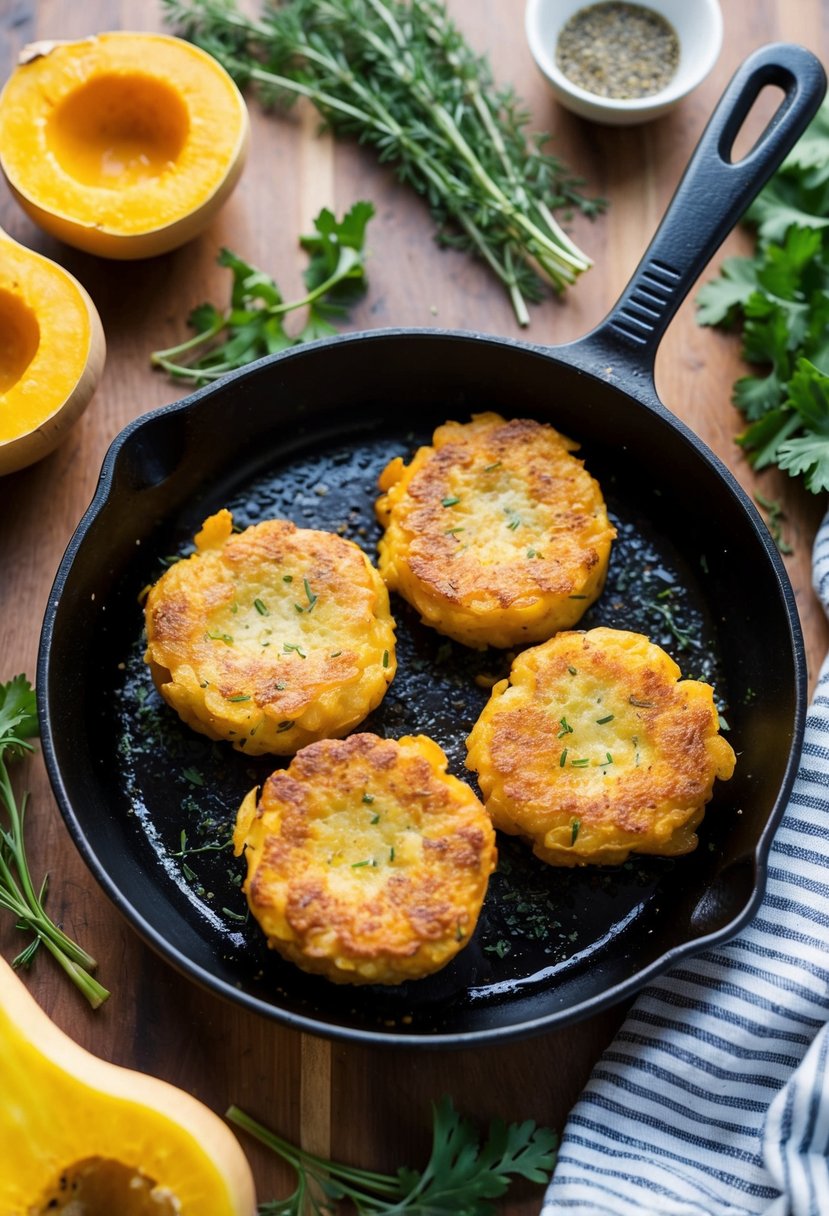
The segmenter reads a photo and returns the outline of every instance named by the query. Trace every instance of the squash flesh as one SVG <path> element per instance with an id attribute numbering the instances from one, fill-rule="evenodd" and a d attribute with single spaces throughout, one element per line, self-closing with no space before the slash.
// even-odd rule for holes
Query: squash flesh
<path id="1" fill-rule="evenodd" d="M 47 44 L 45 52 L 16 67 L 0 96 L 0 164 L 19 203 L 40 226 L 66 242 L 102 256 L 123 257 L 150 256 L 176 246 L 203 228 L 236 184 L 246 155 L 249 127 L 246 105 L 234 82 L 217 61 L 193 45 L 168 35 L 117 31 L 79 41 Z"/>
<path id="2" fill-rule="evenodd" d="M 52 1024 L 8 966 L 0 960 L 0 1075 L 3 1079 L 3 1100 L 0 1106 L 0 1210 L 4 1216 L 37 1216 L 64 1172 L 96 1159 L 119 1163 L 176 1198 L 182 1216 L 253 1216 L 255 1199 L 249 1167 L 233 1134 L 215 1115 L 189 1095 L 157 1079 L 113 1065 L 88 1053 Z M 142 1207 L 120 1206 L 118 1216 L 140 1216 Z M 102 1208 L 88 1216 L 114 1216 Z M 142 1200 L 141 1188 L 133 1194 L 137 1206 Z M 163 1207 L 156 1207 L 160 1216 L 166 1216 Z"/>
<path id="3" fill-rule="evenodd" d="M 170 170 L 181 155 L 189 130 L 188 115 L 177 92 L 163 81 L 138 73 L 108 73 L 91 80 L 71 93 L 53 110 L 45 129 L 46 144 L 65 173 L 75 181 L 96 189 L 124 191 L 144 184 Z"/>
<path id="4" fill-rule="evenodd" d="M 0 445 L 27 434 L 47 420 L 64 404 L 82 375 L 90 353 L 92 327 L 87 300 L 74 280 L 50 261 L 10 240 L 0 239 Z"/>
<path id="5" fill-rule="evenodd" d="M 40 343 L 40 329 L 36 315 L 26 302 L 13 292 L 4 287 L 0 287 L 0 400 L 20 381 L 36 354 Z M 0 406 L 0 435 L 3 427 L 3 412 Z"/>

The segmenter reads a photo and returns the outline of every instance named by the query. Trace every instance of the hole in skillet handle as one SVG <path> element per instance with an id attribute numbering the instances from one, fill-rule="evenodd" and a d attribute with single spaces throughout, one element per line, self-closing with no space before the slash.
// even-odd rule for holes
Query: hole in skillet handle
<path id="1" fill-rule="evenodd" d="M 566 359 L 605 378 L 610 375 L 641 401 L 664 410 L 654 385 L 655 356 L 662 336 L 694 282 L 814 117 L 826 92 L 826 74 L 816 55 L 796 44 L 776 43 L 759 48 L 738 67 L 704 130 L 661 223 L 631 279 L 613 309 L 593 331 L 560 349 Z M 743 158 L 732 160 L 736 139 L 761 92 L 770 85 L 782 91 L 781 102 Z"/>

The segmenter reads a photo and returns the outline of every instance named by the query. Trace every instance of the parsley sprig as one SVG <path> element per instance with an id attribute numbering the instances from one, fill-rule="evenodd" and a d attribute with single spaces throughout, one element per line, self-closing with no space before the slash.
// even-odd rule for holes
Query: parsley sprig
<path id="1" fill-rule="evenodd" d="M 732 399 L 749 424 L 739 439 L 757 470 L 772 465 L 801 478 L 814 494 L 829 489 L 829 101 L 824 103 L 812 123 L 748 211 L 745 218 L 757 235 L 754 255 L 725 259 L 719 278 L 703 286 L 697 298 L 699 324 L 742 327 L 742 354 L 746 361 L 762 370 L 736 380 Z"/>
<path id="2" fill-rule="evenodd" d="M 0 801 L 5 811 L 5 821 L 0 820 L 0 904 L 15 916 L 18 928 L 34 935 L 32 942 L 12 961 L 15 967 L 28 967 L 40 943 L 48 950 L 94 1008 L 98 1007 L 110 994 L 90 973 L 96 966 L 96 961 L 53 922 L 44 909 L 47 886 L 46 878 L 36 889 L 30 872 L 24 839 L 24 824 L 27 796 L 23 796 L 18 804 L 6 762 L 18 759 L 34 749 L 29 740 L 39 734 L 34 690 L 24 675 L 18 675 L 0 686 Z"/>
<path id="3" fill-rule="evenodd" d="M 223 310 L 210 303 L 202 304 L 191 312 L 188 323 L 196 330 L 194 337 L 173 347 L 152 353 L 150 362 L 175 378 L 205 384 L 257 359 L 292 346 L 337 333 L 332 321 L 343 317 L 366 289 L 364 234 L 375 209 L 369 201 L 356 202 L 340 222 L 328 208 L 322 209 L 314 221 L 314 232 L 300 237 L 300 245 L 310 256 L 303 278 L 308 291 L 301 299 L 285 302 L 274 279 L 224 247 L 216 260 L 232 274 L 230 307 Z M 302 308 L 308 309 L 303 327 L 293 336 L 285 329 L 285 316 Z"/>
<path id="4" fill-rule="evenodd" d="M 342 1200 L 352 1205 L 358 1216 L 396 1216 L 407 1212 L 419 1216 L 489 1216 L 496 1211 L 492 1201 L 506 1193 L 512 1178 L 519 1177 L 542 1185 L 548 1182 L 554 1163 L 555 1134 L 531 1121 L 507 1125 L 502 1120 L 493 1120 L 483 1146 L 473 1123 L 457 1114 L 450 1099 L 445 1097 L 433 1107 L 433 1136 L 431 1156 L 422 1173 L 402 1166 L 394 1176 L 332 1162 L 295 1147 L 234 1106 L 226 1114 L 231 1121 L 267 1146 L 293 1167 L 297 1175 L 297 1189 L 286 1199 L 259 1204 L 259 1216 L 333 1216 Z"/>
<path id="5" fill-rule="evenodd" d="M 527 302 L 540 299 L 545 283 L 560 291 L 591 264 L 553 216 L 560 207 L 595 215 L 603 205 L 580 194 L 581 181 L 572 176 L 558 159 L 541 151 L 547 135 L 527 136 L 528 115 L 512 88 L 496 88 L 488 61 L 474 52 L 448 15 L 442 0 L 288 0 L 287 4 L 266 3 L 258 19 L 242 12 L 232 0 L 164 0 L 168 15 L 177 30 L 217 58 L 242 86 L 253 85 L 265 102 L 286 109 L 301 96 L 309 98 L 334 134 L 356 138 L 428 202 L 440 243 L 464 249 L 484 260 L 509 294 L 519 324 L 529 323 Z"/>

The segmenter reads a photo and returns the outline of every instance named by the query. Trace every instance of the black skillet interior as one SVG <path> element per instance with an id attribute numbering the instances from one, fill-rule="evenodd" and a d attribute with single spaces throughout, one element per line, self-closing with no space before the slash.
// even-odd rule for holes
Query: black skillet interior
<path id="1" fill-rule="evenodd" d="M 44 746 L 61 807 L 89 864 L 112 898 L 152 943 L 193 977 L 273 1016 L 326 1033 L 455 1041 L 546 1026 L 615 998 L 687 944 L 722 932 L 751 905 L 758 884 L 758 848 L 789 770 L 799 695 L 791 603 L 765 533 L 736 505 L 730 483 L 668 419 L 541 351 L 467 335 L 380 333 L 259 366 L 184 406 L 173 406 L 134 427 L 108 461 L 108 496 L 75 542 L 57 592 L 40 680 L 45 696 Z M 241 796 L 271 768 L 192 734 L 156 697 L 143 665 L 140 590 L 159 575 L 168 556 L 186 551 L 204 516 L 229 504 L 239 524 L 282 514 L 302 525 L 339 529 L 372 552 L 377 533 L 372 514 L 377 475 L 390 455 L 407 453 L 445 417 L 463 418 L 485 407 L 549 419 L 582 442 L 587 467 L 600 479 L 619 531 L 605 593 L 583 621 L 643 630 L 673 654 L 685 674 L 713 680 L 739 761 L 736 777 L 719 791 L 706 816 L 700 849 L 682 861 L 639 860 L 608 870 L 563 872 L 540 865 L 518 841 L 501 840 L 501 860 L 475 940 L 440 975 L 399 988 L 344 989 L 309 977 L 268 953 L 238 891 L 242 868 L 225 844 Z M 508 659 L 499 652 L 470 652 L 421 626 L 404 604 L 394 604 L 399 630 L 399 671 L 385 700 L 365 726 L 382 734 L 429 733 L 445 748 L 455 774 L 464 775 L 464 738 L 487 696 L 475 677 L 503 675 Z"/>
<path id="2" fill-rule="evenodd" d="M 46 611 L 37 679 L 44 753 L 56 797 L 76 842 L 102 887 L 148 941 L 192 978 L 253 1010 L 316 1033 L 380 1043 L 464 1044 L 547 1029 L 619 1000 L 684 953 L 734 932 L 757 905 L 770 836 L 792 783 L 801 734 L 805 669 L 796 611 L 782 565 L 764 526 L 730 476 L 657 400 L 651 379 L 656 346 L 685 289 L 820 103 L 822 70 L 808 53 L 784 46 L 755 55 L 714 116 L 700 147 L 716 150 L 716 173 L 722 174 L 724 137 L 747 107 L 746 76 L 782 83 L 790 112 L 767 136 L 763 165 L 727 174 L 739 180 L 713 218 L 673 244 L 677 210 L 674 205 L 619 306 L 594 334 L 557 352 L 483 336 L 435 331 L 384 331 L 295 348 L 135 422 L 114 442 L 97 493 L 64 558 Z M 282 514 L 302 525 L 338 529 L 373 553 L 377 533 L 373 512 L 377 475 L 391 455 L 406 455 L 445 418 L 463 419 L 484 409 L 547 420 L 582 443 L 584 461 L 602 486 L 619 531 L 604 595 L 582 621 L 642 630 L 675 656 L 685 675 L 712 681 L 739 760 L 735 777 L 716 791 L 695 854 L 681 860 L 641 859 L 616 868 L 564 872 L 540 865 L 519 841 L 501 839 L 501 857 L 474 940 L 438 976 L 399 987 L 342 988 L 304 974 L 265 950 L 239 889 L 243 866 L 226 845 L 239 799 L 273 767 L 197 737 L 158 701 L 142 662 L 141 590 L 158 576 L 169 557 L 185 551 L 205 516 L 229 505 L 239 525 Z M 466 651 L 422 627 L 405 605 L 397 603 L 399 670 L 385 700 L 363 727 L 384 734 L 429 733 L 445 748 L 455 774 L 464 776 L 464 740 L 486 698 L 485 682 L 506 672 L 507 655 Z M 695 209 L 680 185 L 683 216 Z M 672 281 L 667 294 L 651 280 Z"/>

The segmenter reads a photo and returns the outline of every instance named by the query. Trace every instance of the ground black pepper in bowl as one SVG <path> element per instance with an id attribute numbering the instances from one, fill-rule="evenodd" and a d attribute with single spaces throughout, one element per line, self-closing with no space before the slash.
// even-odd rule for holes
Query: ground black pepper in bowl
<path id="1" fill-rule="evenodd" d="M 562 27 L 556 46 L 556 62 L 559 69 L 572 83 L 595 95 L 618 99 L 647 97 L 659 92 L 667 86 L 675 74 L 679 63 L 679 39 L 671 24 L 660 14 L 641 5 L 620 0 L 608 0 L 579 10 Z"/>

